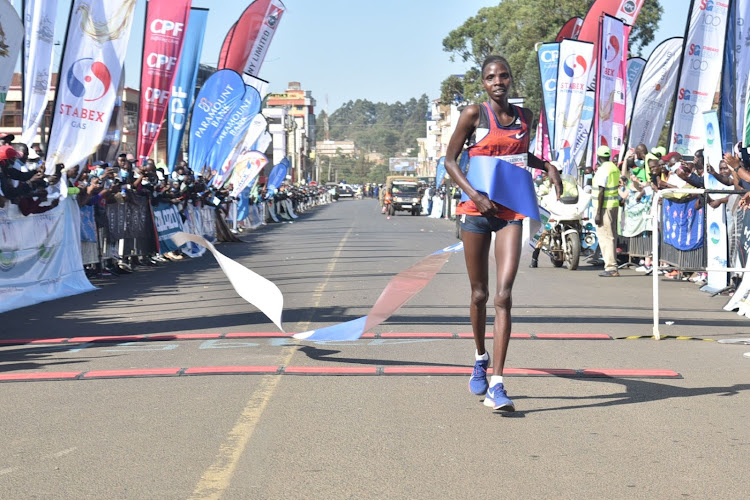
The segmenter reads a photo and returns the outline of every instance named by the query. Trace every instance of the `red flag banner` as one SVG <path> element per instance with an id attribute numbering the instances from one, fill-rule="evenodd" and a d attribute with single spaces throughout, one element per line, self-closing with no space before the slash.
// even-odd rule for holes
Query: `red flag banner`
<path id="1" fill-rule="evenodd" d="M 219 59 L 218 69 L 231 69 L 241 74 L 246 73 L 257 76 L 277 27 L 286 8 L 280 0 L 256 0 L 248 6 L 235 24 L 230 29 L 222 46 Z"/>
<path id="2" fill-rule="evenodd" d="M 566 22 L 561 29 L 558 34 L 555 41 L 559 43 L 565 38 L 572 39 L 577 39 L 581 29 L 584 20 L 578 17 L 573 17 Z"/>
<path id="3" fill-rule="evenodd" d="M 599 52 L 598 44 L 599 26 L 600 20 L 603 15 L 609 15 L 621 20 L 625 24 L 631 26 L 634 24 L 645 0 L 595 0 L 585 17 L 577 39 L 583 41 L 594 43 L 594 64 Z"/>
<path id="4" fill-rule="evenodd" d="M 192 0 L 150 0 L 147 5 L 142 68 L 137 149 L 139 160 L 143 161 L 149 156 L 161 129 L 167 109 L 183 43 Z"/>

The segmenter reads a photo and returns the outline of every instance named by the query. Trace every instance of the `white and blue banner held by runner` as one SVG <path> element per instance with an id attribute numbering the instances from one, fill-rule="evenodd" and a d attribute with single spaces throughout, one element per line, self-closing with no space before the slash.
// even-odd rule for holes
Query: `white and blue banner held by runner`
<path id="1" fill-rule="evenodd" d="M 470 158 L 467 180 L 478 191 L 486 195 L 489 199 L 525 216 L 536 220 L 540 220 L 538 203 L 531 173 L 527 167 L 528 154 L 521 154 L 498 157 L 478 156 Z M 461 201 L 468 201 L 469 197 L 462 192 Z"/>

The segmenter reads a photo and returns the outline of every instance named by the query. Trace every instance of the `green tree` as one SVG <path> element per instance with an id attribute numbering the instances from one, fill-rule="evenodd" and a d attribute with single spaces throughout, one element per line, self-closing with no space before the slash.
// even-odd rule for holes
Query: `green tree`
<path id="1" fill-rule="evenodd" d="M 554 40 L 561 27 L 572 17 L 584 17 L 590 5 L 590 0 L 503 0 L 499 5 L 480 9 L 477 14 L 449 33 L 443 41 L 443 49 L 451 54 L 451 61 L 460 60 L 471 64 L 472 68 L 466 72 L 462 81 L 458 83 L 454 76 L 448 76 L 441 86 L 441 100 L 445 101 L 460 83 L 465 101 L 478 102 L 484 98 L 479 69 L 483 60 L 490 54 L 500 54 L 507 58 L 513 72 L 515 95 L 524 97 L 526 105 L 537 115 L 541 105 L 541 85 L 535 47 L 537 43 Z M 631 54 L 640 54 L 642 47 L 652 41 L 663 10 L 658 0 L 646 0 L 629 38 Z"/>
<path id="2" fill-rule="evenodd" d="M 413 98 L 405 102 L 387 103 L 375 103 L 361 99 L 345 103 L 328 117 L 331 140 L 351 140 L 363 154 L 378 153 L 386 158 L 417 150 L 416 138 L 425 136 L 425 117 L 428 111 L 430 102 L 425 94 L 418 98 Z M 322 121 L 322 114 L 317 117 L 318 123 Z"/>

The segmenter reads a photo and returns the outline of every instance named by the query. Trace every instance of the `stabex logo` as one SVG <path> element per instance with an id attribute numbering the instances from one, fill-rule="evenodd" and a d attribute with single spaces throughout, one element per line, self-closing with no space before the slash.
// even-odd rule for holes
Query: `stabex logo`
<path id="1" fill-rule="evenodd" d="M 614 61 L 617 57 L 620 51 L 620 41 L 614 36 L 611 35 L 605 48 L 605 59 L 609 62 Z"/>
<path id="2" fill-rule="evenodd" d="M 586 72 L 587 68 L 587 63 L 584 57 L 579 55 L 572 54 L 566 58 L 563 64 L 563 68 L 565 73 L 568 77 L 575 78 L 579 78 L 583 76 Z"/>
<path id="3" fill-rule="evenodd" d="M 112 85 L 112 78 L 109 70 L 105 64 L 90 58 L 83 58 L 73 62 L 66 75 L 66 83 L 69 91 L 75 96 L 89 102 L 97 101 L 106 95 Z"/>

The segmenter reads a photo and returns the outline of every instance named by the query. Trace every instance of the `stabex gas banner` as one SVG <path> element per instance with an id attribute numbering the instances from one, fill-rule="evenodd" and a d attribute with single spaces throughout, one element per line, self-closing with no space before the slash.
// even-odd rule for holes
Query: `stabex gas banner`
<path id="1" fill-rule="evenodd" d="M 594 150 L 600 146 L 609 146 L 612 158 L 618 158 L 619 152 L 623 149 L 625 120 L 625 88 L 627 44 L 626 30 L 622 21 L 606 14 L 602 19 L 599 45 L 600 49 L 596 90 L 596 100 L 594 126 Z"/>
<path id="2" fill-rule="evenodd" d="M 47 159 L 47 169 L 50 174 L 56 163 L 62 163 L 69 167 L 82 164 L 98 147 L 107 132 L 117 95 L 117 86 L 120 79 L 131 30 L 136 0 L 74 0 L 71 18 L 62 58 L 58 87 L 49 139 Z"/>
<path id="3" fill-rule="evenodd" d="M 571 40 L 563 40 L 560 44 L 555 113 L 554 135 L 555 141 L 553 149 L 557 152 L 557 159 L 563 163 L 563 171 L 567 173 L 571 171 L 572 161 L 571 149 L 576 139 L 578 128 L 582 118 L 594 46 L 590 43 Z"/>
<path id="4" fill-rule="evenodd" d="M 139 121 L 137 137 L 137 151 L 140 163 L 149 156 L 160 131 L 166 114 L 184 40 L 190 11 L 191 0 L 150 0 L 147 4 L 146 20 L 144 37 L 140 92 Z"/>

